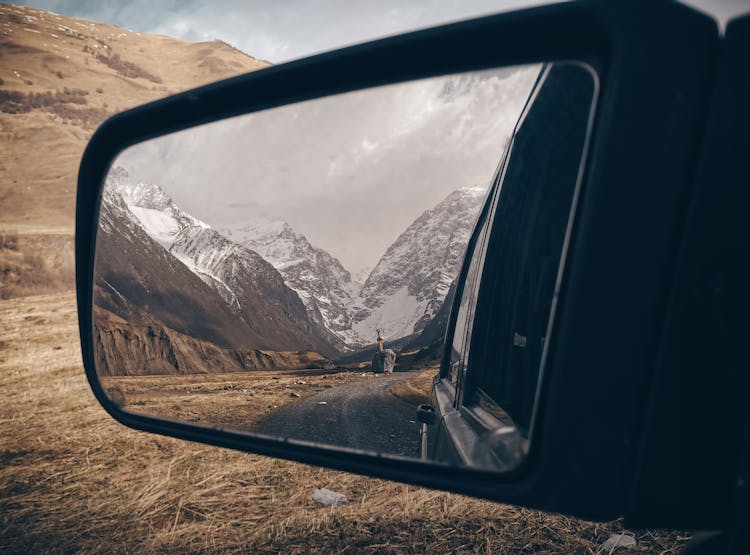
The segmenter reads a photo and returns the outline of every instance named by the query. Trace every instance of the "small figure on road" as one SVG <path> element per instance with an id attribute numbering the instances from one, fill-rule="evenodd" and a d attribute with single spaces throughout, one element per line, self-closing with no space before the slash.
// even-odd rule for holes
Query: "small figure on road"
<path id="1" fill-rule="evenodd" d="M 384 341 L 381 334 L 382 330 L 378 328 L 377 330 L 377 336 L 378 350 L 374 355 L 372 361 L 372 369 L 374 373 L 382 373 L 389 374 L 393 372 L 396 358 L 396 354 L 393 350 L 384 348 Z"/>

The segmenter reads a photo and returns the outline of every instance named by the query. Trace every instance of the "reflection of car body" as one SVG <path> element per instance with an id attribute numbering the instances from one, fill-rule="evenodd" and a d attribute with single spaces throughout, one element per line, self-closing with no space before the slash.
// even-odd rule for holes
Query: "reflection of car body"
<path id="1" fill-rule="evenodd" d="M 467 253 L 457 286 L 440 374 L 434 385 L 433 400 L 440 419 L 430 443 L 431 458 L 471 465 L 511 468 L 520 463 L 527 449 L 538 379 L 551 317 L 556 280 L 560 272 L 564 243 L 574 197 L 595 89 L 593 73 L 580 64 L 561 63 L 543 67 L 496 174 L 468 246 Z"/>

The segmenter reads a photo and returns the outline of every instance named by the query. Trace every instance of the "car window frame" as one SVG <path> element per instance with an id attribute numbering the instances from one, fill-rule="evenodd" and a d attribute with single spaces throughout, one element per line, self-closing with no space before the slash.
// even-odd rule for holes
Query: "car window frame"
<path id="1" fill-rule="evenodd" d="M 541 69 L 522 111 L 493 178 L 486 201 L 466 250 L 446 333 L 445 350 L 440 376 L 446 387 L 453 395 L 453 407 L 461 416 L 470 429 L 479 437 L 508 424 L 512 419 L 502 406 L 475 383 L 473 395 L 467 399 L 468 385 L 467 379 L 471 371 L 471 357 L 473 336 L 466 339 L 465 335 L 471 333 L 476 322 L 464 325 L 457 388 L 453 387 L 450 378 L 452 351 L 464 289 L 468 283 L 472 288 L 468 302 L 469 306 L 464 315 L 465 319 L 473 318 L 480 298 L 480 289 L 485 279 L 485 264 L 489 240 L 493 232 L 499 203 L 502 199 L 502 187 L 516 142 L 517 133 L 521 130 L 546 78 L 555 64 L 545 64 Z M 528 453 L 531 443 L 534 420 L 537 412 L 548 346 L 552 340 L 555 311 L 562 284 L 568 248 L 575 221 L 575 215 L 583 181 L 588 151 L 596 113 L 599 85 L 598 75 L 592 67 L 577 61 L 562 61 L 556 63 L 575 65 L 587 71 L 592 80 L 592 95 L 586 123 L 586 129 L 565 228 L 562 248 L 556 270 L 554 290 L 546 326 L 545 342 L 539 368 L 532 411 L 531 422 L 525 434 L 520 434 L 523 451 Z M 478 277 L 469 283 L 471 265 L 476 255 L 480 256 L 477 272 Z M 495 410 L 490 410 L 475 401 L 475 394 L 477 399 L 485 399 Z M 502 417 L 492 412 L 500 411 Z"/>
<path id="2" fill-rule="evenodd" d="M 521 130 L 546 79 L 555 65 L 571 65 L 579 67 L 587 71 L 592 81 L 592 94 L 589 106 L 583 141 L 564 231 L 561 250 L 555 270 L 554 288 L 546 324 L 545 340 L 538 371 L 530 422 L 527 429 L 523 430 L 522 436 L 530 445 L 533 432 L 533 426 L 539 403 L 539 392 L 544 386 L 543 381 L 547 354 L 549 346 L 554 340 L 554 327 L 557 304 L 561 293 L 565 274 L 565 264 L 575 223 L 575 217 L 585 175 L 586 162 L 596 113 L 599 88 L 599 80 L 595 71 L 588 65 L 575 61 L 562 61 L 555 64 L 548 64 L 542 69 L 516 126 L 504 161 L 502 174 L 497 177 L 486 241 L 495 230 L 495 218 L 503 196 L 502 186 L 511 159 L 517 133 Z M 477 383 L 469 384 L 467 378 L 471 378 L 471 347 L 469 347 L 469 360 L 462 376 L 460 399 L 460 407 L 465 415 L 471 415 L 471 421 L 478 423 L 491 423 L 491 427 L 477 426 L 478 433 L 487 433 L 492 426 L 498 427 L 505 424 L 504 419 L 494 418 L 493 414 L 472 399 L 477 392 L 488 402 L 494 405 L 498 411 L 510 418 L 504 407 Z M 475 305 L 482 298 L 479 289 L 488 276 L 484 275 L 477 282 L 473 298 Z M 485 243 L 483 257 L 487 255 Z M 489 325 L 486 321 L 479 325 Z M 490 313 L 484 315 L 489 319 Z"/>

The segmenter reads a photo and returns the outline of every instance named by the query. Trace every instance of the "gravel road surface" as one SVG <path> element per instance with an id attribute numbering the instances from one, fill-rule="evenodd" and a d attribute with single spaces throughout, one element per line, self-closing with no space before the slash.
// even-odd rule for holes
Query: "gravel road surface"
<path id="1" fill-rule="evenodd" d="M 341 385 L 321 392 L 275 410 L 253 426 L 250 431 L 288 438 L 408 456 L 416 456 L 419 438 L 419 428 L 416 422 L 416 408 L 391 394 L 388 388 L 396 382 L 415 376 L 414 371 L 389 375 L 375 375 L 370 379 Z"/>

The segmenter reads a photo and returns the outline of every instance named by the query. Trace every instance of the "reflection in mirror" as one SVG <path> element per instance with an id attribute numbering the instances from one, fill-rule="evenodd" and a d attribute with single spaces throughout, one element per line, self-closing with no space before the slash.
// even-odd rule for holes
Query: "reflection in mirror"
<path id="1" fill-rule="evenodd" d="M 126 411 L 237 431 L 390 455 L 504 470 L 518 464 L 526 453 L 534 397 L 553 304 L 553 293 L 594 94 L 593 76 L 580 65 L 560 64 L 507 68 L 428 79 L 323 98 L 212 123 L 135 145 L 119 155 L 107 176 L 102 197 L 95 263 L 94 334 L 98 374 L 108 396 Z"/>

